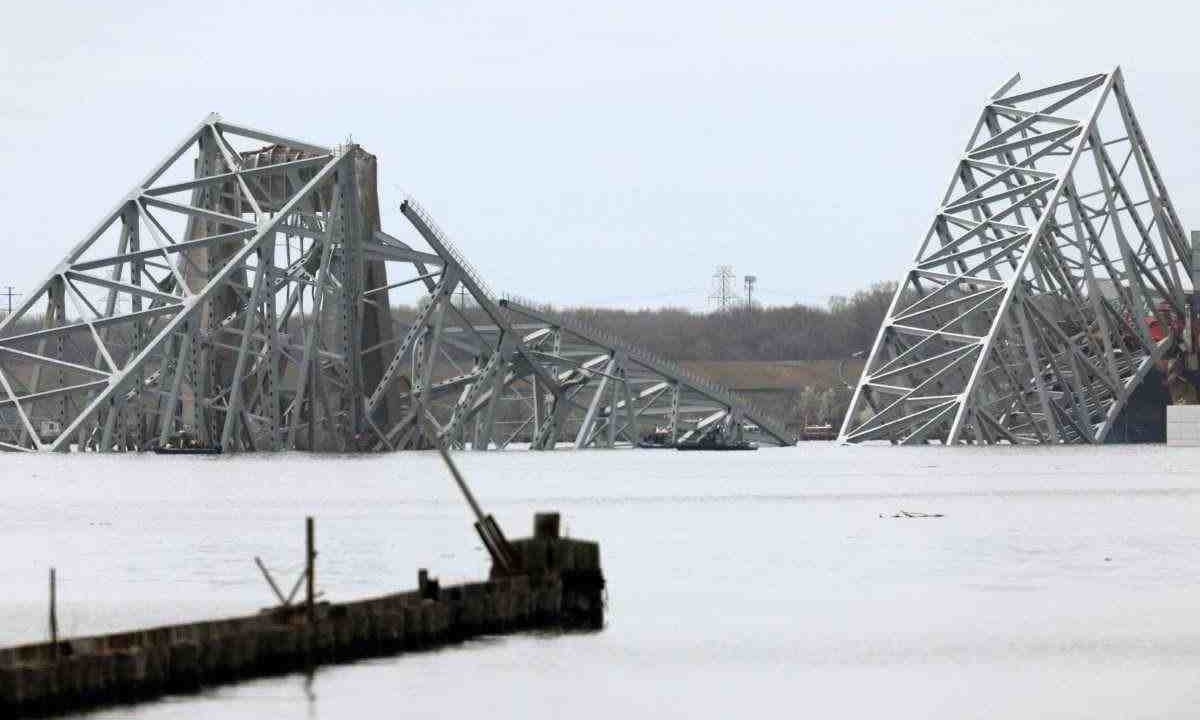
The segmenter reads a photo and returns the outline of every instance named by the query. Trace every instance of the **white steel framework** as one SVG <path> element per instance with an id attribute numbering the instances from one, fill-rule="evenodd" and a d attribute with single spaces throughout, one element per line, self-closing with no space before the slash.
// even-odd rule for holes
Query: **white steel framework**
<path id="1" fill-rule="evenodd" d="M 1135 387 L 1177 341 L 1170 334 L 1156 339 L 1151 331 L 1152 320 L 1167 329 L 1176 318 L 1188 318 L 1192 253 L 1131 105 L 1120 68 L 1034 90 L 1017 90 L 1017 75 L 987 100 L 930 228 L 901 279 L 858 384 L 840 434 L 841 442 L 887 440 L 896 443 L 1102 443 Z"/>

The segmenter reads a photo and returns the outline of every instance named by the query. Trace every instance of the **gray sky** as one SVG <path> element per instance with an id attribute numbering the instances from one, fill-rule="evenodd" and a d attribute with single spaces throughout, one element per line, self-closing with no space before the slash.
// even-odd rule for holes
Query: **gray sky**
<path id="1" fill-rule="evenodd" d="M 405 191 L 420 200 L 495 288 L 561 304 L 703 307 L 715 264 L 758 275 L 761 300 L 769 303 L 818 302 L 878 280 L 895 280 L 924 233 L 985 96 L 1017 70 L 1030 87 L 1122 66 L 1139 119 L 1185 226 L 1200 214 L 1198 74 L 1191 57 L 1198 12 L 1172 2 L 907 2 L 888 8 L 859 3 L 603 2 L 577 8 L 562 2 L 242 2 L 70 3 L 41 0 L 7 9 L 0 45 L 0 197 L 7 219 L 0 282 L 28 289 L 206 113 L 214 110 L 231 120 L 328 145 L 352 138 L 380 157 L 385 229 L 403 222 L 394 207 Z"/>

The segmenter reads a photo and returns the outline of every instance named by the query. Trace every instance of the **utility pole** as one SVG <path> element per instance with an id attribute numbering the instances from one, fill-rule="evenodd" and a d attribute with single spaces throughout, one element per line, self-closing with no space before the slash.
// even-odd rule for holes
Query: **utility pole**
<path id="1" fill-rule="evenodd" d="M 746 293 L 746 305 L 747 309 L 753 309 L 753 290 L 757 280 L 757 276 L 753 275 L 746 275 L 744 278 Z"/>
<path id="2" fill-rule="evenodd" d="M 11 286 L 4 286 L 3 291 L 0 291 L 0 297 L 5 297 L 7 301 L 7 311 L 5 317 L 11 315 L 12 311 L 12 302 L 14 297 L 20 297 L 23 293 L 14 292 L 14 287 L 10 285 Z"/>
<path id="3" fill-rule="evenodd" d="M 728 310 L 737 299 L 734 287 L 736 276 L 731 265 L 718 265 L 713 276 L 713 290 L 708 299 L 715 302 L 718 310 L 723 311 Z"/>

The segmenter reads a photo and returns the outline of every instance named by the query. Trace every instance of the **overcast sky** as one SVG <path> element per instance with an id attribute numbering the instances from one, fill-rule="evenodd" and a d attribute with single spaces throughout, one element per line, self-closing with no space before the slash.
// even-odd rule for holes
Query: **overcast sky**
<path id="1" fill-rule="evenodd" d="M 1179 3 L 1029 2 L 781 3 L 607 2 L 580 4 L 557 2 L 245 2 L 64 3 L 42 0 L 10 6 L 0 31 L 0 195 L 5 221 L 0 283 L 28 290 L 204 115 L 213 110 L 234 121 L 325 144 L 352 138 L 380 158 L 385 230 L 403 221 L 394 207 L 405 192 L 421 201 L 494 287 L 555 303 L 705 308 L 714 265 L 759 276 L 759 297 L 767 303 L 820 302 L 879 280 L 895 280 L 925 231 L 985 97 L 1017 70 L 1031 87 L 1122 66 L 1139 119 L 1185 226 L 1200 216 L 1196 39 L 1198 13 Z"/>

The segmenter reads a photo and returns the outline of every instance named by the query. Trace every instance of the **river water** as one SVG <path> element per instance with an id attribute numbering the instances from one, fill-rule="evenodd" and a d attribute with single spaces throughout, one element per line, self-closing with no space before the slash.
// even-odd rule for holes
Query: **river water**
<path id="1" fill-rule="evenodd" d="M 1200 450 L 1159 446 L 1027 448 L 938 448 L 846 447 L 809 443 L 801 447 L 745 453 L 638 451 L 507 452 L 457 455 L 477 494 L 511 537 L 527 534 L 535 510 L 560 510 L 571 535 L 600 541 L 609 588 L 609 625 L 598 634 L 536 634 L 489 638 L 435 651 L 338 666 L 92 714 L 90 718 L 286 718 L 459 717 L 618 719 L 641 718 L 726 718 L 764 711 L 792 717 L 983 718 L 1190 718 L 1200 703 Z M 335 602 L 414 587 L 419 566 L 449 582 L 482 577 L 488 566 L 464 505 L 435 454 L 408 454 L 364 457 L 258 456 L 195 458 L 3 455 L 0 459 L 0 645 L 39 640 L 46 635 L 46 571 L 53 564 L 59 574 L 60 630 L 70 636 L 256 611 L 272 598 L 252 559 L 259 555 L 289 586 L 303 564 L 303 516 L 317 516 L 318 586 Z M 945 514 L 942 518 L 892 518 L 901 511 Z"/>

